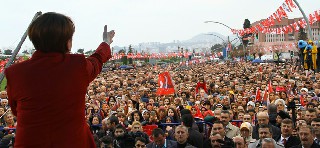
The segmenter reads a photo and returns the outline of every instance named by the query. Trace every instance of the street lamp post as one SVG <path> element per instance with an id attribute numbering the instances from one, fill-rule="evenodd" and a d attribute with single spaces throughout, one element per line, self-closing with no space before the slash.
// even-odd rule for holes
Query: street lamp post
<path id="1" fill-rule="evenodd" d="M 230 29 L 231 31 L 232 29 L 232 28 L 223 23 L 214 21 L 206 21 L 203 23 L 216 23 L 224 26 Z M 236 33 L 237 36 L 240 40 L 242 44 L 244 53 L 244 60 L 246 60 L 245 54 L 246 48 L 243 43 L 243 42 L 240 38 L 238 33 Z"/>

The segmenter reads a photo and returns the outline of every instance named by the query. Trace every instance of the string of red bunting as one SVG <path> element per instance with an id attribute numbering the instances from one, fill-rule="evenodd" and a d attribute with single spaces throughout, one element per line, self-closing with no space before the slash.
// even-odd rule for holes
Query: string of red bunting
<path id="1" fill-rule="evenodd" d="M 286 26 L 277 28 L 269 28 L 269 27 L 274 25 L 274 19 L 275 18 L 271 17 L 267 19 L 250 28 L 238 30 L 234 29 L 230 30 L 234 33 L 232 34 L 237 34 L 237 33 L 241 36 L 245 35 L 243 34 L 257 33 L 259 32 L 267 34 L 287 34 L 293 32 L 293 31 L 298 32 L 300 28 L 306 28 L 307 26 L 307 24 L 305 20 L 303 19 L 301 19 L 298 21 Z M 314 24 L 316 22 L 320 22 L 320 10 L 316 10 L 311 14 L 309 14 L 308 18 L 310 25 Z M 286 13 L 281 13 L 280 17 L 281 16 L 287 16 Z M 281 10 L 279 13 L 282 12 L 286 12 Z"/>

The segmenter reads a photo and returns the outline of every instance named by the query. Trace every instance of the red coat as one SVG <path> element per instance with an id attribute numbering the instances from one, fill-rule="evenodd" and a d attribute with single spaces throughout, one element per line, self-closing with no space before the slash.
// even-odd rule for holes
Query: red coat
<path id="1" fill-rule="evenodd" d="M 87 148 L 96 147 L 93 138 L 85 119 L 85 96 L 88 85 L 100 72 L 104 62 L 111 58 L 111 54 L 109 45 L 105 43 L 101 43 L 96 52 L 87 59 L 82 55 L 54 53 L 44 53 L 40 51 L 36 51 L 33 55 L 31 59 L 21 63 L 13 65 L 5 70 L 5 74 L 7 79 L 7 88 L 9 103 L 13 113 L 17 118 L 17 129 L 15 139 L 15 148 L 80 148 Z"/>

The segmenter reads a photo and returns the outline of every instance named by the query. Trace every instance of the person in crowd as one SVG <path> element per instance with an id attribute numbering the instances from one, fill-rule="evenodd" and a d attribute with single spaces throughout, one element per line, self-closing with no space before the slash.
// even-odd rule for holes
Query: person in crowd
<path id="1" fill-rule="evenodd" d="M 113 148 L 113 141 L 112 137 L 108 136 L 105 136 L 99 139 L 100 143 L 100 147 L 98 148 Z"/>
<path id="2" fill-rule="evenodd" d="M 229 111 L 225 110 L 223 110 L 221 111 L 221 115 L 220 119 L 223 124 L 226 128 L 226 136 L 231 139 L 237 135 L 241 134 L 240 133 L 240 132 L 239 128 L 233 125 L 228 121 L 232 120 L 230 119 L 230 115 Z"/>
<path id="3" fill-rule="evenodd" d="M 226 135 L 226 128 L 221 121 L 217 120 L 218 121 L 213 122 L 212 129 L 211 128 L 210 138 L 206 140 L 205 139 L 204 146 L 205 148 L 209 148 L 206 146 L 210 145 L 211 141 L 210 142 L 212 135 L 213 137 L 214 133 L 220 134 L 218 135 L 221 136 L 221 141 L 222 139 L 221 143 L 225 143 L 230 146 L 233 146 L 234 144 L 232 140 L 233 139 L 228 138 Z"/>
<path id="4" fill-rule="evenodd" d="M 245 140 L 246 139 L 240 136 L 237 136 L 233 138 L 233 141 L 235 145 L 233 146 L 236 148 L 247 148 L 248 145 L 246 144 Z"/>
<path id="5" fill-rule="evenodd" d="M 250 123 L 248 122 L 243 122 L 240 127 L 240 132 L 241 138 L 242 136 L 245 140 L 246 144 L 250 144 L 249 143 L 254 141 L 256 140 L 252 139 L 252 127 Z"/>
<path id="6" fill-rule="evenodd" d="M 300 127 L 299 132 L 299 136 L 301 143 L 301 144 L 291 147 L 292 148 L 320 148 L 320 147 L 314 140 L 315 136 L 315 132 L 313 127 L 309 125 L 304 126 Z"/>
<path id="7" fill-rule="evenodd" d="M 192 145 L 199 148 L 203 148 L 203 135 L 198 131 L 193 129 L 192 126 L 194 122 L 193 116 L 190 114 L 186 114 L 182 116 L 181 125 L 183 125 L 187 127 L 188 129 L 188 134 L 189 134 L 187 142 Z"/>
<path id="8" fill-rule="evenodd" d="M 294 129 L 293 121 L 289 119 L 284 119 L 283 121 L 282 119 L 281 128 L 281 135 L 280 135 L 275 139 L 277 142 L 283 144 L 285 148 L 289 148 L 293 146 L 299 145 L 300 143 L 300 139 L 297 137 L 292 135 L 293 127 Z"/>
<path id="9" fill-rule="evenodd" d="M 305 117 L 305 121 L 306 121 L 308 125 L 311 125 L 311 121 L 316 118 L 317 118 L 317 113 L 315 109 L 313 108 L 311 108 L 307 110 L 304 117 Z"/>
<path id="10" fill-rule="evenodd" d="M 137 121 L 134 121 L 132 124 L 131 132 L 129 132 L 130 135 L 134 137 L 143 137 L 145 139 L 145 143 L 147 144 L 151 142 L 150 141 L 149 136 L 145 133 L 143 131 L 141 123 Z"/>
<path id="11" fill-rule="evenodd" d="M 28 35 L 36 50 L 31 59 L 11 66 L 5 70 L 5 75 L 7 79 L 7 87 L 9 103 L 13 114 L 17 117 L 17 129 L 19 129 L 15 136 L 15 147 L 95 147 L 95 143 L 89 127 L 85 121 L 85 99 L 86 89 L 90 82 L 95 79 L 101 71 L 103 63 L 107 62 L 111 57 L 110 45 L 114 36 L 114 31 L 107 32 L 107 26 L 105 26 L 103 37 L 103 41 L 94 53 L 86 59 L 84 55 L 75 55 L 69 54 L 71 50 L 73 35 L 75 31 L 75 27 L 73 22 L 70 17 L 54 12 L 48 12 L 35 19 L 30 25 L 28 31 Z M 34 132 L 36 126 L 38 134 L 29 134 Z M 40 135 L 42 140 L 36 140 Z M 26 108 L 20 107 L 22 106 L 29 106 Z"/>
<path id="12" fill-rule="evenodd" d="M 316 144 L 320 145 L 320 118 L 316 118 L 312 120 L 311 125 L 313 128 L 315 132 L 315 139 L 314 140 Z"/>
<path id="13" fill-rule="evenodd" d="M 253 127 L 252 136 L 253 139 L 259 140 L 259 129 L 261 124 L 264 124 L 269 126 L 272 131 L 271 133 L 273 133 L 272 136 L 272 138 L 276 139 L 277 136 L 281 133 L 279 128 L 274 126 L 269 123 L 269 117 L 268 113 L 264 112 L 259 112 L 257 115 L 258 124 L 257 125 Z"/>
<path id="14" fill-rule="evenodd" d="M 259 139 L 257 141 L 253 142 L 248 145 L 248 148 L 262 148 L 262 143 L 263 139 L 268 138 L 270 138 L 271 139 L 273 134 L 272 131 L 272 127 L 271 127 L 267 124 L 258 124 L 260 125 L 259 129 L 258 133 L 259 131 Z M 283 145 L 278 143 L 275 147 L 278 148 L 284 148 L 284 146 Z"/>
<path id="15" fill-rule="evenodd" d="M 163 148 L 161 147 L 170 148 L 177 148 L 177 142 L 175 141 L 170 140 L 166 140 L 165 134 L 163 130 L 159 128 L 155 128 L 154 130 L 153 128 L 152 134 L 153 138 L 153 142 L 152 142 L 148 144 L 147 143 L 147 148 L 160 148 L 158 147 Z"/>
<path id="16" fill-rule="evenodd" d="M 116 125 L 114 133 L 113 147 L 116 148 L 132 148 L 134 145 L 134 139 L 133 137 L 129 137 L 129 135 L 128 135 L 126 130 L 121 124 L 117 124 L 119 125 Z"/>
<path id="17" fill-rule="evenodd" d="M 177 142 L 177 147 L 180 148 L 185 148 L 187 146 L 194 148 L 196 148 L 192 146 L 192 145 L 187 142 L 189 135 L 188 128 L 186 126 L 180 125 L 176 127 L 174 131 L 175 131 L 174 136 Z"/>
<path id="18" fill-rule="evenodd" d="M 136 137 L 135 140 L 135 147 L 133 148 L 146 148 L 146 143 L 147 145 L 146 141 L 147 140 L 142 137 Z"/>

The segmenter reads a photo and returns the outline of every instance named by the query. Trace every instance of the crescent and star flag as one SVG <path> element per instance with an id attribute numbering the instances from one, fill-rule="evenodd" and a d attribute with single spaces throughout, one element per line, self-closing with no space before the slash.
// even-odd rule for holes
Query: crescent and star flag
<path id="1" fill-rule="evenodd" d="M 165 95 L 174 94 L 175 92 L 174 88 L 169 72 L 164 72 L 159 74 L 158 85 L 159 83 L 159 88 L 157 90 L 157 95 Z"/>

